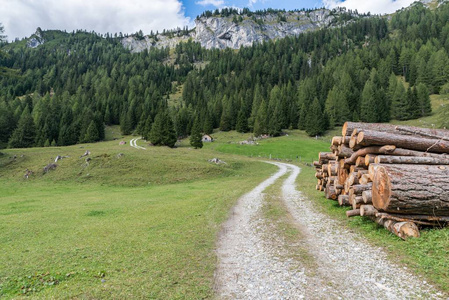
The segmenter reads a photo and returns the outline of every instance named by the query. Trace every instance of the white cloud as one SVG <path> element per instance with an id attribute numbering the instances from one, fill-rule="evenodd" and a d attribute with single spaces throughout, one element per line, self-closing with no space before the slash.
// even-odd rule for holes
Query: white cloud
<path id="1" fill-rule="evenodd" d="M 203 0 L 195 2 L 198 5 L 206 6 L 211 5 L 217 7 L 222 7 L 224 4 L 224 0 Z"/>
<path id="2" fill-rule="evenodd" d="M 145 33 L 158 30 L 169 29 L 189 25 L 191 19 L 184 17 L 181 0 L 63 0 L 0 0 L 0 21 L 4 26 L 9 40 L 30 36 L 39 26 L 43 29 L 57 29 L 70 31 L 78 29 L 93 30 L 99 33 L 114 33 L 118 32 L 131 33 L 141 30 Z"/>
<path id="3" fill-rule="evenodd" d="M 370 12 L 373 14 L 379 14 L 392 13 L 399 9 L 403 8 L 408 6 L 416 0 L 375 0 L 370 1 L 350 0 L 346 0 L 342 2 L 337 0 L 323 0 L 323 3 L 326 8 L 344 7 L 354 10 L 357 8 L 358 12 L 365 13 Z"/>

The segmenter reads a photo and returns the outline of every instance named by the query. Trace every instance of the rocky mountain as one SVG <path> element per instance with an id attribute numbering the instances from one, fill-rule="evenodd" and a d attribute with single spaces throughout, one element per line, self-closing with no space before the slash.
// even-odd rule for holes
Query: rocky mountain
<path id="1" fill-rule="evenodd" d="M 221 49 L 228 48 L 238 49 L 243 46 L 250 46 L 254 43 L 260 43 L 264 41 L 283 38 L 289 36 L 295 36 L 307 31 L 333 26 L 339 25 L 361 16 L 355 13 L 346 11 L 345 9 L 332 10 L 324 9 L 317 9 L 319 10 L 307 11 L 273 12 L 260 15 L 233 14 L 228 16 L 219 15 L 217 16 L 203 16 L 196 19 L 194 29 L 183 34 L 179 34 L 182 30 L 150 36 L 141 37 L 131 36 L 123 38 L 122 42 L 123 46 L 134 52 L 139 52 L 152 47 L 162 48 L 165 47 L 172 47 L 182 41 L 192 40 L 199 43 L 204 47 L 208 49 L 215 48 Z"/>

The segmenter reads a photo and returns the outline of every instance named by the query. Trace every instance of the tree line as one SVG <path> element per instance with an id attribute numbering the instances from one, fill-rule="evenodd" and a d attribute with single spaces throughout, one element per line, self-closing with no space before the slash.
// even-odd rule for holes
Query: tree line
<path id="1" fill-rule="evenodd" d="M 238 50 L 207 50 L 193 42 L 181 43 L 174 49 L 153 49 L 134 54 L 123 48 L 118 38 L 108 34 L 104 37 L 91 32 L 80 31 L 69 33 L 58 31 L 42 31 L 45 43 L 35 49 L 28 48 L 21 42 L 3 44 L 0 67 L 17 70 L 21 76 L 0 76 L 0 142 L 3 146 L 18 147 L 65 145 L 102 140 L 104 136 L 104 125 L 120 125 L 123 134 L 138 133 L 155 144 L 173 146 L 178 137 L 186 137 L 194 132 L 211 133 L 215 128 L 277 136 L 286 128 L 304 129 L 311 135 L 317 135 L 348 120 L 374 122 L 386 122 L 393 118 L 403 120 L 424 116 L 431 113 L 429 94 L 449 91 L 448 34 L 449 4 L 443 4 L 432 12 L 420 3 L 395 14 L 390 20 L 382 17 L 357 18 L 343 26 L 336 26 L 275 41 L 271 41 Z M 168 98 L 181 87 L 182 91 L 181 105 L 171 106 Z"/>

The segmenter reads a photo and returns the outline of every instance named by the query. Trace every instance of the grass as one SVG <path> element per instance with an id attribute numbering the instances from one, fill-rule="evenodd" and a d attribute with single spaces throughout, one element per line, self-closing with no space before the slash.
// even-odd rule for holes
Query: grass
<path id="1" fill-rule="evenodd" d="M 184 147 L 173 149 L 152 147 L 145 151 L 132 148 L 127 144 L 120 147 L 117 141 L 67 147 L 4 150 L 5 155 L 0 157 L 0 183 L 2 187 L 0 200 L 0 298 L 11 298 L 26 294 L 35 298 L 142 298 L 187 299 L 210 298 L 213 294 L 212 287 L 216 258 L 213 251 L 217 234 L 230 209 L 240 195 L 248 191 L 274 171 L 276 167 L 233 155 L 221 155 L 228 164 L 219 166 L 208 162 L 216 153 L 206 150 L 199 151 Z M 71 156 L 58 162 L 57 169 L 44 175 L 40 169 L 57 155 Z M 90 150 L 92 159 L 87 166 L 85 159 L 79 157 L 86 149 Z M 25 167 L 35 172 L 28 181 L 22 177 Z M 118 159 L 117 153 L 125 154 Z"/>

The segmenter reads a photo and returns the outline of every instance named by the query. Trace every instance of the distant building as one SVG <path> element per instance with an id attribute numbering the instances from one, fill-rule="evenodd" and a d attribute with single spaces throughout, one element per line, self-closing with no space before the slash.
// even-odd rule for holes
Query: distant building
<path id="1" fill-rule="evenodd" d="M 209 135 L 203 135 L 202 140 L 202 142 L 213 142 L 213 138 Z"/>

